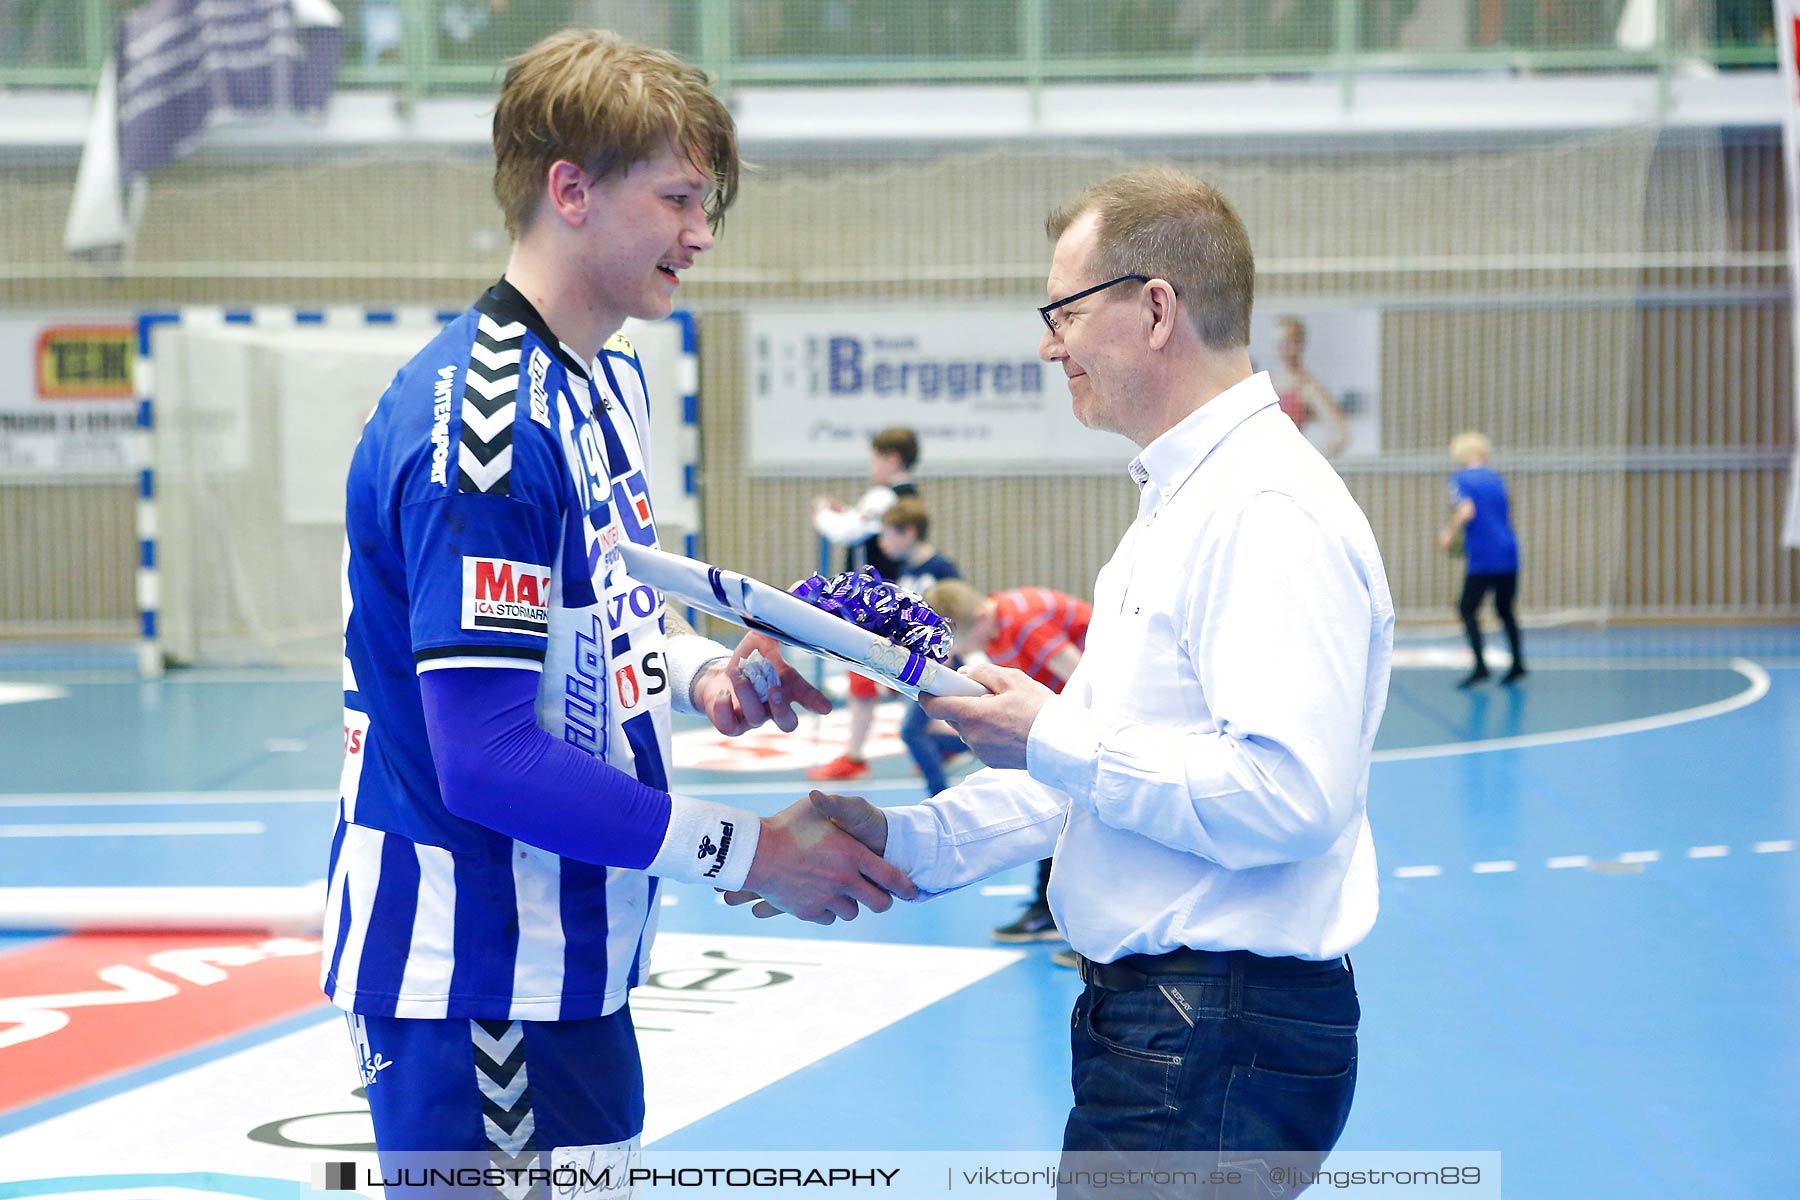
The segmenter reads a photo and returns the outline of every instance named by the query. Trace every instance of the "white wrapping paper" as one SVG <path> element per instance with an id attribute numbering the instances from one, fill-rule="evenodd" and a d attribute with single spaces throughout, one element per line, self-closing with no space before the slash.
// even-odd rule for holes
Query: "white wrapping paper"
<path id="1" fill-rule="evenodd" d="M 725 620 L 772 635 L 785 644 L 840 663 L 915 699 L 921 692 L 949 696 L 980 696 L 987 690 L 973 680 L 834 615 L 818 609 L 766 583 L 696 560 L 629 543 L 620 548 L 631 577 Z"/>

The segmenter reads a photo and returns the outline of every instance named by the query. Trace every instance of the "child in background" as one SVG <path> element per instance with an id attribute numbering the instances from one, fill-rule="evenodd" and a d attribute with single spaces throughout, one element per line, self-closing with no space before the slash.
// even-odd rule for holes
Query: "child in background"
<path id="1" fill-rule="evenodd" d="M 1450 446 L 1451 457 L 1462 467 L 1451 479 L 1452 518 L 1439 535 L 1439 547 L 1449 552 L 1460 535 L 1466 560 L 1466 572 L 1458 609 L 1474 659 L 1474 670 L 1456 686 L 1464 690 L 1490 678 L 1477 612 L 1488 591 L 1494 592 L 1495 606 L 1506 633 L 1512 654 L 1512 665 L 1500 682 L 1511 685 L 1527 674 L 1522 652 L 1522 641 L 1513 606 L 1519 572 L 1519 554 L 1516 536 L 1510 524 L 1509 497 L 1504 480 L 1487 465 L 1492 448 L 1487 438 L 1476 431 L 1456 435 Z"/>
<path id="2" fill-rule="evenodd" d="M 897 580 L 902 588 L 920 597 L 942 581 L 960 579 L 960 570 L 927 540 L 931 520 L 923 501 L 916 498 L 903 499 L 886 512 L 878 539 L 880 551 L 896 564 Z M 901 728 L 901 738 L 924 779 L 927 796 L 936 795 L 948 786 L 944 760 L 964 752 L 967 748 L 948 726 L 931 720 L 916 703 L 910 704 Z"/>
<path id="3" fill-rule="evenodd" d="M 869 471 L 871 487 L 851 506 L 826 495 L 813 500 L 813 525 L 830 544 L 845 548 L 844 571 L 872 565 L 885 579 L 896 579 L 898 566 L 878 545 L 884 514 L 900 500 L 917 496 L 918 489 L 911 476 L 919 455 L 917 436 L 907 427 L 891 427 L 877 432 L 871 440 Z M 849 736 L 843 754 L 807 773 L 808 780 L 843 781 L 859 779 L 870 773 L 863 751 L 881 688 L 873 681 L 852 672 L 849 678 Z"/>
<path id="4" fill-rule="evenodd" d="M 963 657 L 980 651 L 995 665 L 1021 670 L 1059 694 L 1080 661 L 1093 609 L 1087 602 L 1047 588 L 1024 588 L 984 596 L 959 579 L 936 584 L 925 592 L 926 603 L 956 624 L 955 653 Z M 1052 860 L 1040 861 L 1036 895 L 1019 919 L 991 931 L 995 940 L 1008 943 L 1061 940 L 1046 899 Z"/>

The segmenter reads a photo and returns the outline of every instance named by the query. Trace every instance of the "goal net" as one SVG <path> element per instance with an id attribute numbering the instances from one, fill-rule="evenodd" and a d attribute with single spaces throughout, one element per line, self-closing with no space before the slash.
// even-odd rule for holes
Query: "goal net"
<path id="1" fill-rule="evenodd" d="M 422 309 L 318 311 L 271 308 L 232 313 L 211 309 L 184 309 L 172 319 L 149 319 L 149 389 L 153 416 L 153 495 L 140 522 L 146 540 L 140 600 L 154 630 L 153 654 L 167 664 L 332 667 L 341 656 L 341 567 L 346 473 L 362 425 L 396 371 L 436 332 L 439 320 L 455 315 Z M 691 327 L 684 316 L 660 323 L 631 322 L 625 330 L 644 359 L 653 394 L 654 503 L 664 543 L 680 550 L 697 523 L 691 487 L 692 413 Z"/>

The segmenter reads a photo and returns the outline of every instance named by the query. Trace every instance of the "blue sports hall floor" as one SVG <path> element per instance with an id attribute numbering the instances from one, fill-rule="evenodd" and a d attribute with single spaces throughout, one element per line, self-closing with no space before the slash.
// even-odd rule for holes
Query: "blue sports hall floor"
<path id="1" fill-rule="evenodd" d="M 1353 956 L 1363 1008 L 1358 1092 L 1343 1151 L 1499 1152 L 1508 1198 L 1784 1195 L 1792 1191 L 1800 1077 L 1800 627 L 1530 630 L 1533 673 L 1517 687 L 1456 691 L 1463 662 L 1448 641 L 1407 642 L 1399 655 L 1369 795 L 1381 871 L 1381 919 Z M 300 1195 L 312 1165 L 366 1148 L 369 1128 L 342 1022 L 316 995 L 317 932 L 76 934 L 55 928 L 60 908 L 147 894 L 94 889 L 157 887 L 204 909 L 261 900 L 302 913 L 317 902 L 333 818 L 340 750 L 339 685 L 328 675 L 194 670 L 140 682 L 114 648 L 0 646 L 0 911 L 15 927 L 0 934 L 0 1195 Z M 950 897 L 829 928 L 753 920 L 698 889 L 670 889 L 655 977 L 633 1000 L 648 1069 L 650 1150 L 1011 1151 L 1055 1148 L 1069 1101 L 1067 1028 L 1078 981 L 1040 946 L 999 947 L 987 932 L 1017 914 L 1032 873 L 1025 867 Z M 683 733 L 677 786 L 772 813 L 801 793 L 800 771 L 836 752 L 837 721 L 820 729 L 726 746 L 699 729 Z M 921 794 L 893 735 L 899 707 L 887 704 L 874 741 L 876 775 L 862 786 L 878 804 L 906 803 Z"/>

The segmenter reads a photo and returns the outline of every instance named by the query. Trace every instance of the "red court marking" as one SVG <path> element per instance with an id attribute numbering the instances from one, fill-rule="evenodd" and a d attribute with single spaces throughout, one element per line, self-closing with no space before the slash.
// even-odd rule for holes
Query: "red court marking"
<path id="1" fill-rule="evenodd" d="M 0 1113 L 190 1051 L 321 1006 L 318 939 L 272 938 L 259 935 L 66 935 L 0 955 Z"/>

